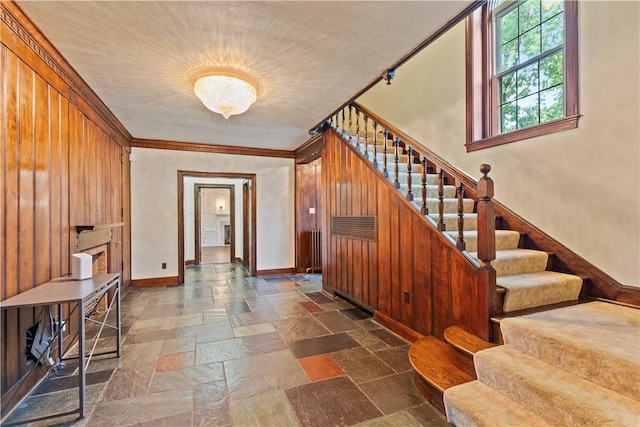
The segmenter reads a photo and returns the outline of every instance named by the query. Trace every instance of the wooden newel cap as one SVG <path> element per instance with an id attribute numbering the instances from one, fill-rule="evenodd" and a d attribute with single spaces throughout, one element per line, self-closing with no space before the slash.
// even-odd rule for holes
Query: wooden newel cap
<path id="1" fill-rule="evenodd" d="M 480 170 L 483 174 L 483 177 L 479 180 L 477 188 L 478 198 L 483 199 L 492 198 L 494 195 L 494 191 L 493 182 L 491 178 L 487 176 L 492 167 L 488 164 L 483 164 L 480 166 Z"/>

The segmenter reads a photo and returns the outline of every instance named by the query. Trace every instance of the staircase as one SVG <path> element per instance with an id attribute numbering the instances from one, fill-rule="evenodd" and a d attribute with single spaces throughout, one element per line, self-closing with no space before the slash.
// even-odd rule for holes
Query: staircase
<path id="1" fill-rule="evenodd" d="M 477 380 L 448 388 L 444 393 L 444 403 L 449 422 L 457 426 L 513 426 L 517 425 L 538 426 L 640 426 L 640 309 L 596 301 L 527 315 L 503 319 L 501 323 L 504 345 L 482 350 L 475 354 L 474 361 Z"/>
<path id="2" fill-rule="evenodd" d="M 351 104 L 335 114 L 329 123 L 342 139 L 388 181 L 390 185 L 457 249 L 480 270 L 488 268 L 495 271 L 494 287 L 487 286 L 490 309 L 487 319 L 494 325 L 488 343 L 454 325 L 445 330 L 443 336 L 425 336 L 412 343 L 409 355 L 415 374 L 416 385 L 431 403 L 446 413 L 451 423 L 458 426 L 569 425 L 640 425 L 639 405 L 640 385 L 639 310 L 605 302 L 589 302 L 591 296 L 615 299 L 614 286 L 619 286 L 605 274 L 582 261 L 572 264 L 575 255 L 533 227 L 520 227 L 522 219 L 505 209 L 506 218 L 495 217 L 495 235 L 484 204 L 480 215 L 480 183 L 462 173 L 358 105 Z M 494 239 L 487 240 L 487 229 L 495 240 L 495 257 L 491 259 Z"/>
<path id="3" fill-rule="evenodd" d="M 474 198 L 463 197 L 460 204 L 457 196 L 458 188 L 454 185 L 443 183 L 440 189 L 440 179 L 448 180 L 439 174 L 425 173 L 424 192 L 427 198 L 423 199 L 422 166 L 414 149 L 409 149 L 397 140 L 390 144 L 387 138 L 378 139 L 376 134 L 372 132 L 342 130 L 337 127 L 337 132 L 350 144 L 378 169 L 382 171 L 386 179 L 419 211 L 428 212 L 427 218 L 443 231 L 454 243 L 458 237 L 458 223 L 461 210 L 463 221 L 463 237 L 466 255 L 480 264 L 477 251 L 478 232 Z M 517 231 L 497 229 L 495 233 L 496 257 L 492 264 L 496 272 L 498 292 L 502 299 L 502 312 L 506 313 L 565 302 L 577 300 L 582 287 L 582 279 L 577 276 L 548 270 L 549 256 L 546 252 L 521 247 L 522 238 Z M 441 221 L 439 212 L 441 203 L 443 212 Z M 440 197 L 442 191 L 442 203 Z"/>

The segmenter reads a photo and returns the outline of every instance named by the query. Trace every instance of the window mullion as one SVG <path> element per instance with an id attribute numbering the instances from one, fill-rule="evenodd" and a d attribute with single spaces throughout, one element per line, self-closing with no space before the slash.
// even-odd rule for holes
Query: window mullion
<path id="1" fill-rule="evenodd" d="M 556 53 L 564 49 L 564 44 L 548 50 L 536 56 L 531 58 L 524 62 L 520 64 L 515 65 L 507 70 L 495 74 L 496 78 L 500 78 L 505 75 L 510 73 L 515 70 L 528 66 L 535 62 L 543 59 Z"/>

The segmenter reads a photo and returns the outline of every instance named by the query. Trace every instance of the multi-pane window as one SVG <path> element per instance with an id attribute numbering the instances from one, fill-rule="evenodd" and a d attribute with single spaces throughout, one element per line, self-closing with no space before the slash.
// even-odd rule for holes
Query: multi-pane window
<path id="1" fill-rule="evenodd" d="M 558 0 L 490 0 L 470 15 L 467 22 L 467 116 L 468 120 L 467 149 L 472 151 L 575 128 L 578 122 L 577 35 L 577 2 Z"/>
<path id="2" fill-rule="evenodd" d="M 564 117 L 564 18 L 563 1 L 550 1 L 529 0 L 518 3 L 504 2 L 493 11 L 495 35 L 495 71 L 499 134 L 558 119 Z"/>

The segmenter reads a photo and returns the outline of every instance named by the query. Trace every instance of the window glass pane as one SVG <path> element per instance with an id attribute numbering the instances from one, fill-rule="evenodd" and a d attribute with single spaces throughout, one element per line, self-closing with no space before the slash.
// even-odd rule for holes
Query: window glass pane
<path id="1" fill-rule="evenodd" d="M 500 89 L 501 91 L 500 102 L 503 103 L 509 102 L 515 100 L 516 96 L 516 70 L 501 77 L 500 82 Z"/>
<path id="2" fill-rule="evenodd" d="M 520 32 L 522 33 L 540 24 L 540 0 L 529 0 L 524 3 L 518 7 L 519 11 L 519 20 Z"/>
<path id="3" fill-rule="evenodd" d="M 531 94 L 539 91 L 538 84 L 538 64 L 537 62 L 521 69 L 517 70 L 517 97 L 522 98 Z"/>
<path id="4" fill-rule="evenodd" d="M 537 27 L 524 34 L 520 37 L 520 52 L 519 63 L 521 63 L 540 54 L 541 53 L 540 46 L 541 46 L 540 39 L 540 27 Z"/>
<path id="5" fill-rule="evenodd" d="M 542 29 L 542 52 L 546 51 L 562 44 L 564 37 L 564 14 L 558 14 L 553 18 L 543 23 L 541 27 Z"/>
<path id="6" fill-rule="evenodd" d="M 519 40 L 515 39 L 511 42 L 510 42 L 503 46 L 500 52 L 500 64 L 498 67 L 498 72 L 503 71 L 516 65 L 518 61 L 518 41 Z"/>
<path id="7" fill-rule="evenodd" d="M 539 104 L 538 100 L 539 96 L 537 92 L 536 94 L 526 97 L 522 99 L 518 100 L 517 113 L 517 128 L 523 128 L 538 124 L 539 124 L 539 119 L 538 112 Z"/>
<path id="8" fill-rule="evenodd" d="M 500 18 L 501 44 L 503 45 L 510 41 L 518 36 L 518 9 L 516 8 Z"/>
<path id="9" fill-rule="evenodd" d="M 501 121 L 501 132 L 503 133 L 512 131 L 516 130 L 516 101 L 506 104 L 501 107 L 500 115 Z"/>
<path id="10" fill-rule="evenodd" d="M 547 90 L 540 92 L 540 123 L 546 122 L 564 117 L 563 92 L 563 84 Z"/>
<path id="11" fill-rule="evenodd" d="M 563 11 L 564 4 L 563 0 L 543 0 L 541 7 L 542 21 L 546 20 Z"/>
<path id="12" fill-rule="evenodd" d="M 563 67 L 563 51 L 558 51 L 558 52 L 540 60 L 540 86 L 541 90 L 555 86 L 562 83 L 564 78 Z"/>

